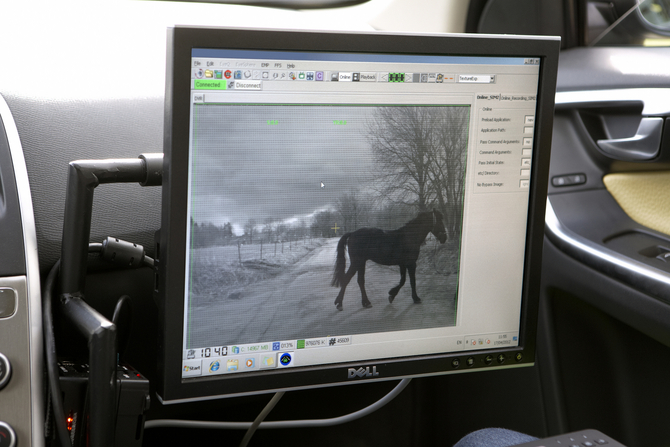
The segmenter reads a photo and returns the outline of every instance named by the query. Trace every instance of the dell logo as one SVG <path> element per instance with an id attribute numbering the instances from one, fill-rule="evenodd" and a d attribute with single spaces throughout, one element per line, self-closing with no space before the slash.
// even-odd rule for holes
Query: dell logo
<path id="1" fill-rule="evenodd" d="M 358 378 L 371 377 L 380 376 L 376 369 L 376 365 L 371 367 L 364 367 L 366 368 L 361 367 L 357 369 L 353 368 L 348 368 L 348 378 L 351 379 L 358 377 Z"/>

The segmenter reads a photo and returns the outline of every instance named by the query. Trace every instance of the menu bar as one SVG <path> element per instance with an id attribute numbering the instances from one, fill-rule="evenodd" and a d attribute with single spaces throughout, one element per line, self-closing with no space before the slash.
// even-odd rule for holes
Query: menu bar
<path id="1" fill-rule="evenodd" d="M 343 71 L 277 70 L 239 69 L 238 70 L 224 69 L 193 68 L 192 79 L 196 80 L 249 81 L 253 80 L 264 81 L 304 81 L 327 82 L 373 82 L 396 83 L 483 83 L 492 84 L 496 83 L 496 75 L 491 74 L 459 75 L 443 72 L 428 72 L 424 73 L 406 72 L 385 72 L 363 71 L 359 72 Z M 199 82 L 197 85 L 206 85 Z"/>

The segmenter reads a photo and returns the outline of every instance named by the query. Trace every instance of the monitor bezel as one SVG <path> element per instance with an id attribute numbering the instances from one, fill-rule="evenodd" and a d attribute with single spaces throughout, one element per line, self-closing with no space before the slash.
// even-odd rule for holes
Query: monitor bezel
<path id="1" fill-rule="evenodd" d="M 164 168 L 162 192 L 162 225 L 157 243 L 157 269 L 156 292 L 159 305 L 159 318 L 157 395 L 164 404 L 263 393 L 285 390 L 366 382 L 372 380 L 384 380 L 534 365 L 539 301 L 541 264 L 554 102 L 560 41 L 558 37 L 467 35 L 423 35 L 409 34 L 260 30 L 177 26 L 168 30 L 164 135 Z M 536 57 L 541 58 L 529 205 L 519 340 L 519 347 L 502 348 L 313 366 L 296 369 L 281 369 L 276 371 L 184 379 L 181 374 L 183 349 L 184 286 L 186 250 L 190 89 L 185 87 L 191 80 L 191 48 L 215 48 L 259 50 L 336 52 L 473 56 L 482 55 L 516 57 Z M 378 376 L 349 378 L 348 368 L 374 367 Z M 503 363 L 498 362 L 499 353 L 507 356 Z M 466 359 L 474 358 L 474 365 L 468 366 Z M 459 359 L 459 367 L 454 367 L 454 359 Z"/>

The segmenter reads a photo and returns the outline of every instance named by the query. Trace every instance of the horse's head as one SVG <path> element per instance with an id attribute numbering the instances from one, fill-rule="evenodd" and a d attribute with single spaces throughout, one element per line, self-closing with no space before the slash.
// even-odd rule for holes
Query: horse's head
<path id="1" fill-rule="evenodd" d="M 446 231 L 443 221 L 443 216 L 440 212 L 433 208 L 432 215 L 433 221 L 433 225 L 431 231 L 432 234 L 438 239 L 441 244 L 445 243 L 447 238 Z"/>

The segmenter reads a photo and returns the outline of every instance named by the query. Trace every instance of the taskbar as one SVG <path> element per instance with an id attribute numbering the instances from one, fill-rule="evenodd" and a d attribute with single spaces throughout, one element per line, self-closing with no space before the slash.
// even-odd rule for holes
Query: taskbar
<path id="1" fill-rule="evenodd" d="M 436 337 L 422 340 L 398 341 L 367 343 L 362 340 L 359 344 L 353 343 L 357 336 L 337 336 L 248 344 L 217 346 L 187 349 L 183 350 L 182 371 L 182 378 L 187 378 L 280 369 L 301 366 L 313 366 L 346 361 L 356 361 L 364 359 L 433 354 L 513 347 L 518 346 L 518 331 L 460 336 Z M 406 350 L 401 353 L 396 350 L 399 343 L 408 344 L 421 344 L 423 349 L 418 348 Z"/>

